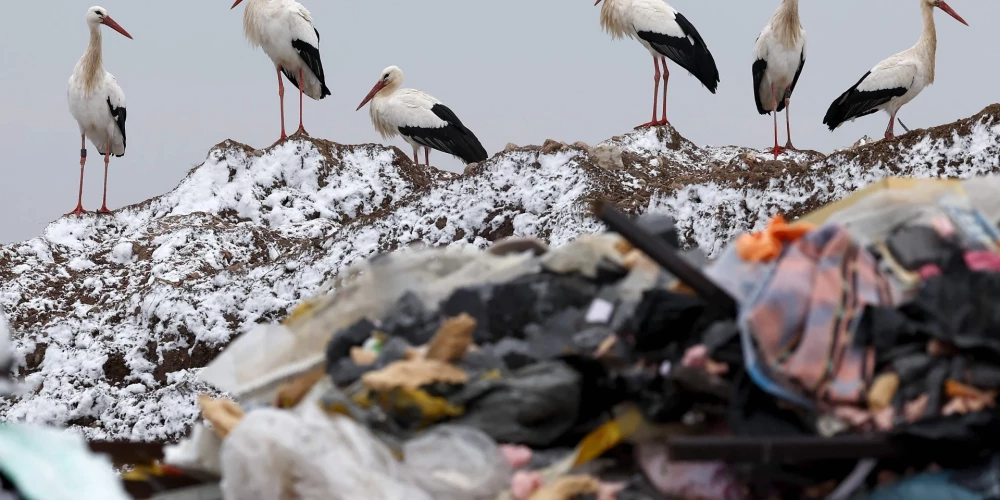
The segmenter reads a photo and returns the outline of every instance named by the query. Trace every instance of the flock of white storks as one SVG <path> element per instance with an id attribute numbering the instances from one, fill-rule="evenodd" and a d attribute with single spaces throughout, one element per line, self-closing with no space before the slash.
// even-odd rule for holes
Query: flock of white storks
<path id="1" fill-rule="evenodd" d="M 652 120 L 638 127 L 668 124 L 666 100 L 668 76 L 667 58 L 692 74 L 714 94 L 720 81 L 717 66 L 704 40 L 687 18 L 662 0 L 597 0 L 595 6 L 602 3 L 600 23 L 614 38 L 629 37 L 637 40 L 653 55 L 655 79 Z M 380 74 L 377 82 L 358 107 L 368 104 L 372 123 L 384 139 L 399 135 L 413 147 L 414 160 L 418 165 L 421 147 L 427 165 L 431 148 L 453 155 L 467 163 L 483 161 L 489 156 L 477 138 L 448 107 L 430 95 L 415 89 L 400 89 L 404 75 L 397 66 L 389 66 Z M 126 98 L 115 78 L 103 68 L 100 24 L 131 38 L 128 32 L 109 16 L 106 8 L 94 6 L 87 11 L 86 21 L 90 29 L 90 43 L 68 82 L 69 109 L 79 126 L 81 136 L 79 204 L 70 214 L 85 213 L 82 204 L 83 176 L 87 153 L 85 140 L 89 139 L 105 160 L 104 197 L 100 212 L 106 212 L 107 174 L 110 155 L 123 156 L 126 148 Z M 329 95 L 319 50 L 320 35 L 308 10 L 295 0 L 246 0 L 243 31 L 251 44 L 262 48 L 275 64 L 281 108 L 281 139 L 287 138 L 284 121 L 284 87 L 282 74 L 299 90 L 299 133 L 306 134 L 302 120 L 302 95 L 318 100 Z M 919 0 L 923 15 L 923 34 L 914 46 L 880 62 L 831 104 L 823 121 L 832 131 L 847 121 L 883 110 L 891 116 L 884 136 L 892 137 L 896 112 L 934 81 L 936 38 L 933 9 L 938 8 L 967 24 L 944 0 Z M 759 114 L 774 114 L 774 158 L 792 146 L 788 111 L 791 97 L 806 60 L 806 34 L 800 23 L 798 0 L 784 0 L 755 42 L 752 70 L 754 96 Z M 785 110 L 788 139 L 784 149 L 778 145 L 777 112 Z M 664 82 L 661 119 L 657 119 L 660 79 Z M 233 9 L 245 0 L 234 1 Z"/>

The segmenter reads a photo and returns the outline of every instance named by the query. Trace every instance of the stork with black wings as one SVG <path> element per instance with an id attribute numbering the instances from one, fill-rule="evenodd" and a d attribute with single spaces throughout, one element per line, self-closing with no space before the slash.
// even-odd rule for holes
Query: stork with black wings
<path id="1" fill-rule="evenodd" d="M 778 144 L 777 114 L 784 109 L 786 116 L 787 141 L 784 149 L 793 149 L 791 137 L 789 111 L 790 99 L 806 61 L 806 32 L 801 26 L 798 10 L 799 0 L 784 0 L 756 40 L 754 50 L 754 62 L 752 68 L 754 95 L 758 112 L 763 115 L 773 113 L 774 123 L 774 147 L 771 151 L 776 159 L 783 150 Z"/>
<path id="2" fill-rule="evenodd" d="M 394 65 L 383 69 L 377 82 L 359 105 L 357 111 L 370 102 L 370 116 L 375 129 L 386 139 L 399 135 L 413 147 L 414 163 L 419 164 L 419 150 L 424 149 L 425 164 L 429 165 L 429 149 L 439 150 L 459 158 L 466 164 L 487 160 L 488 154 L 476 136 L 468 129 L 451 109 L 429 94 L 416 89 L 400 89 L 403 79 L 403 71 Z"/>
<path id="3" fill-rule="evenodd" d="M 933 11 L 937 7 L 964 25 L 969 24 L 943 0 L 919 0 L 923 19 L 923 32 L 915 45 L 884 60 L 875 66 L 851 87 L 832 102 L 822 122 L 832 131 L 844 123 L 883 110 L 890 115 L 884 138 L 894 138 L 894 125 L 897 113 L 901 107 L 911 101 L 927 86 L 933 83 L 935 78 L 937 34 Z"/>
<path id="4" fill-rule="evenodd" d="M 244 15 L 244 33 L 253 46 L 262 48 L 275 64 L 277 74 L 281 112 L 281 140 L 286 138 L 284 114 L 284 89 L 282 74 L 300 91 L 299 101 L 300 121 L 297 133 L 306 134 L 302 118 L 303 94 L 318 101 L 331 94 L 325 83 L 325 76 L 319 52 L 320 36 L 307 9 L 294 0 L 248 0 Z M 235 8 L 244 0 L 236 0 L 231 8 Z"/>
<path id="5" fill-rule="evenodd" d="M 597 0 L 596 5 L 604 2 L 601 11 L 601 26 L 615 38 L 627 37 L 637 39 L 652 54 L 654 61 L 654 95 L 652 120 L 636 128 L 667 124 L 667 86 L 670 73 L 667 67 L 668 58 L 692 74 L 712 93 L 716 92 L 720 79 L 716 64 L 702 37 L 686 17 L 662 0 Z M 662 119 L 657 120 L 657 103 L 661 76 L 663 81 L 663 98 Z M 661 60 L 663 73 L 660 66 Z"/>

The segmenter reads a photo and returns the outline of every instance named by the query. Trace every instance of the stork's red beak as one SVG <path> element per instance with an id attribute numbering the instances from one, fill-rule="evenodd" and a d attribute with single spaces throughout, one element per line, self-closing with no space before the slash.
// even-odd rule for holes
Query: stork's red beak
<path id="1" fill-rule="evenodd" d="M 595 6 L 601 3 L 602 0 L 596 0 L 595 4 L 594 4 Z"/>
<path id="2" fill-rule="evenodd" d="M 366 104 L 381 90 L 387 85 L 383 80 L 379 80 L 367 95 L 361 103 L 357 108 L 356 111 L 359 110 Z"/>
<path id="3" fill-rule="evenodd" d="M 133 37 L 123 28 L 109 16 L 104 16 L 102 24 L 103 24 L 116 31 L 128 38 L 133 40 Z"/>
<path id="4" fill-rule="evenodd" d="M 937 6 L 942 10 L 963 24 L 968 26 L 968 23 L 943 0 L 938 2 Z"/>
<path id="5" fill-rule="evenodd" d="M 232 10 L 234 8 L 239 4 L 244 0 L 235 0 L 235 1 L 231 7 Z"/>

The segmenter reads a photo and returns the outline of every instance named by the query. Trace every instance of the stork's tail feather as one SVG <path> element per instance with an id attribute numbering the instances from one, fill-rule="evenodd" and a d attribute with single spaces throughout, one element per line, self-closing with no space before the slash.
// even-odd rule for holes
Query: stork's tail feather
<path id="1" fill-rule="evenodd" d="M 476 136 L 470 131 L 462 136 L 461 155 L 461 159 L 467 164 L 472 163 L 476 163 L 484 161 L 489 157 L 487 152 Z"/>
<path id="2" fill-rule="evenodd" d="M 712 54 L 708 51 L 707 47 L 701 47 L 701 50 L 695 62 L 696 66 L 692 72 L 705 86 L 712 94 L 716 94 L 720 78 L 719 72 L 716 63 Z"/>
<path id="3" fill-rule="evenodd" d="M 835 130 L 843 123 L 853 118 L 858 118 L 855 116 L 849 116 L 850 112 L 853 107 L 849 104 L 851 95 L 858 86 L 856 84 L 830 103 L 830 108 L 826 110 L 826 114 L 823 118 L 823 124 L 830 128 L 831 132 Z"/>
<path id="4" fill-rule="evenodd" d="M 321 82 L 322 89 L 321 91 L 321 95 L 320 99 L 321 99 L 332 94 L 328 87 L 326 86 L 325 82 Z"/>

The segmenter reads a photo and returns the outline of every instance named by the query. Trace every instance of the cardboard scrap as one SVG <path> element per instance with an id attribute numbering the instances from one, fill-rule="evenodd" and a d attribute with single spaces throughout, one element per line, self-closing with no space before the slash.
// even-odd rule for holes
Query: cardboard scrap
<path id="1" fill-rule="evenodd" d="M 237 402 L 227 399 L 217 399 L 213 398 L 207 394 L 201 394 L 198 399 L 198 403 L 202 411 L 202 416 L 211 423 L 214 431 L 219 437 L 224 439 L 232 429 L 236 427 L 244 415 L 244 412 Z"/>
<path id="2" fill-rule="evenodd" d="M 361 379 L 364 387 L 374 391 L 386 391 L 396 388 L 414 389 L 438 382 L 454 384 L 464 384 L 468 382 L 468 375 L 460 368 L 438 360 L 428 359 L 399 360 L 382 369 L 364 374 Z"/>
<path id="3" fill-rule="evenodd" d="M 476 319 L 464 312 L 460 315 L 446 320 L 429 343 L 427 351 L 425 355 L 426 359 L 436 360 L 448 363 L 459 361 L 463 358 L 473 340 L 473 333 L 477 325 Z"/>

